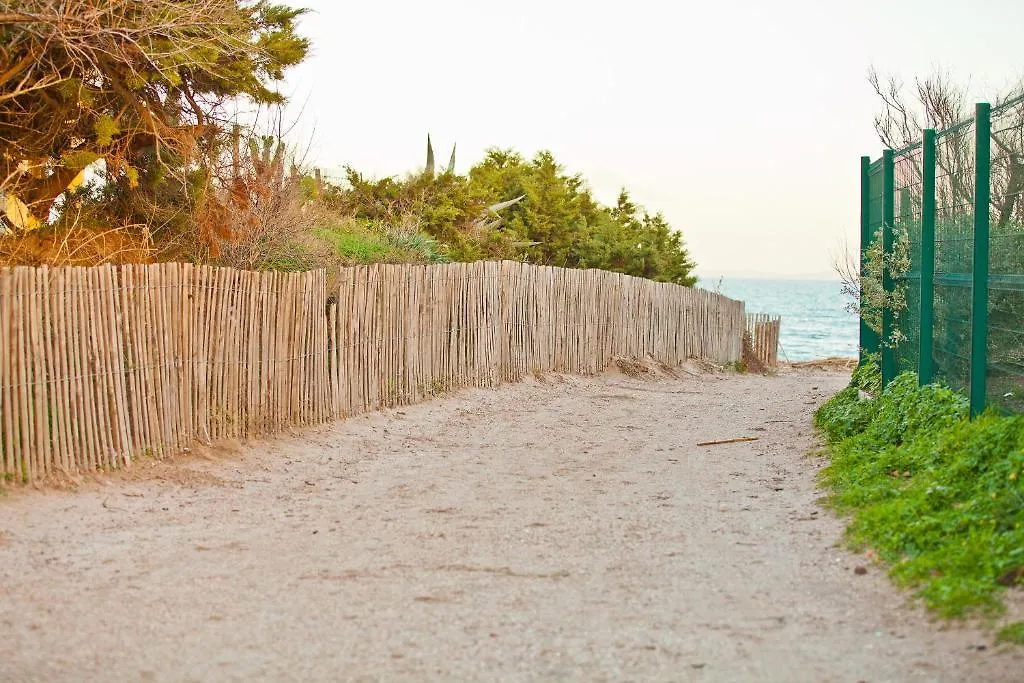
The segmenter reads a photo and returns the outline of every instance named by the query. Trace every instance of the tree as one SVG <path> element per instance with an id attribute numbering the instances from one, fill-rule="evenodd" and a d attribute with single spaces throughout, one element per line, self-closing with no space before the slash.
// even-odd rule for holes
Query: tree
<path id="1" fill-rule="evenodd" d="M 470 261 L 485 258 L 515 258 L 521 245 L 514 243 L 512 232 L 496 229 L 504 223 L 506 211 L 524 199 L 519 195 L 507 201 L 494 201 L 491 193 L 470 183 L 467 177 L 455 174 L 455 146 L 447 165 L 439 174 L 435 173 L 433 148 L 428 135 L 427 162 L 422 172 L 413 173 L 404 178 L 388 177 L 376 180 L 367 178 L 353 168 L 346 168 L 346 186 L 329 186 L 326 199 L 334 210 L 359 220 L 420 232 L 443 245 L 445 257 L 460 261 Z"/>
<path id="2" fill-rule="evenodd" d="M 616 203 L 596 225 L 589 238 L 579 249 L 581 266 L 599 268 L 686 286 L 696 285 L 696 278 L 692 273 L 694 265 L 683 243 L 681 233 L 673 230 L 661 214 L 651 215 L 631 200 L 627 191 L 622 189 Z"/>
<path id="3" fill-rule="evenodd" d="M 888 149 L 900 150 L 920 142 L 925 128 L 954 132 L 944 136 L 938 148 L 936 161 L 938 167 L 937 200 L 940 207 L 967 207 L 973 202 L 973 134 L 970 128 L 955 129 L 957 124 L 972 117 L 967 90 L 942 73 L 915 79 L 909 96 L 905 84 L 894 77 L 884 79 L 872 68 L 867 77 L 882 105 L 874 120 L 874 127 L 881 142 Z M 998 110 L 1004 104 L 1018 103 L 1007 108 L 993 127 L 992 144 L 992 202 L 996 226 L 1006 227 L 1016 213 L 1020 222 L 1024 221 L 1024 145 L 1024 85 L 1019 84 L 993 97 L 992 105 Z M 914 174 L 919 182 L 921 169 L 919 164 L 907 164 L 896 171 Z M 908 178 L 906 185 L 916 187 Z"/>
<path id="4" fill-rule="evenodd" d="M 282 102 L 283 97 L 270 86 L 283 78 L 285 69 L 299 63 L 308 53 L 308 41 L 296 34 L 295 20 L 305 11 L 261 0 L 78 0 L 69 3 L 52 0 L 7 0 L 0 5 L 0 193 L 11 207 L 21 205 L 35 220 L 46 218 L 55 200 L 79 179 L 86 165 L 104 159 L 108 177 L 123 180 L 133 189 L 139 182 L 140 167 L 168 165 L 183 173 L 192 173 L 226 129 L 225 102 L 240 96 L 259 104 Z"/>
<path id="5" fill-rule="evenodd" d="M 524 201 L 508 210 L 503 230 L 513 233 L 515 240 L 524 245 L 524 257 L 531 262 L 564 267 L 577 267 L 579 263 L 578 246 L 588 238 L 591 227 L 597 222 L 600 209 L 580 175 L 567 176 L 549 151 L 541 151 L 528 163 L 515 151 L 491 149 L 482 162 L 470 170 L 470 185 L 497 202 L 524 195 Z"/>
<path id="6" fill-rule="evenodd" d="M 357 219 L 399 225 L 413 225 L 442 244 L 448 257 L 458 261 L 482 259 L 511 259 L 563 267 L 604 269 L 689 286 L 694 285 L 693 266 L 679 233 L 671 228 L 662 215 L 648 213 L 622 192 L 615 207 L 605 207 L 595 200 L 581 175 L 568 175 L 549 152 L 543 150 L 528 161 L 513 150 L 493 149 L 463 177 L 454 173 L 454 157 L 440 174 L 434 172 L 432 145 L 429 141 L 425 171 L 405 177 L 371 180 L 348 168 L 345 187 L 330 187 L 326 197 L 333 209 Z"/>
<path id="7" fill-rule="evenodd" d="M 569 267 L 599 268 L 689 286 L 696 282 L 691 273 L 694 266 L 678 232 L 672 229 L 661 214 L 652 215 L 630 200 L 628 193 L 623 189 L 614 207 L 604 207 L 594 199 L 581 175 L 567 175 L 550 152 L 539 152 L 529 163 L 512 150 L 490 150 L 483 161 L 470 171 L 470 182 L 495 200 L 525 195 L 522 203 L 510 209 L 502 230 L 514 232 L 516 241 L 528 244 L 523 255 L 530 262 Z"/>

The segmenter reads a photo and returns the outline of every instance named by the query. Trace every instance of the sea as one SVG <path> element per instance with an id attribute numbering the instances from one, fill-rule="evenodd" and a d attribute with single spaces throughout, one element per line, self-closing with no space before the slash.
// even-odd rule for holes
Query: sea
<path id="1" fill-rule="evenodd" d="M 848 298 L 842 294 L 840 281 L 834 280 L 738 278 L 725 276 L 700 278 L 698 286 L 745 302 L 747 313 L 765 313 L 781 316 L 779 356 L 781 360 L 801 361 L 832 357 L 856 357 L 858 351 L 859 325 L 857 317 L 847 309 Z"/>

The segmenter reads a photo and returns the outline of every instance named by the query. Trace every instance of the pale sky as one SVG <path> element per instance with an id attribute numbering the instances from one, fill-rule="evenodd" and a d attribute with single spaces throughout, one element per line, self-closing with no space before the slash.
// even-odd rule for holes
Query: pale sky
<path id="1" fill-rule="evenodd" d="M 439 158 L 446 160 L 453 142 L 458 144 L 457 170 L 464 173 L 490 147 L 513 147 L 527 156 L 546 148 L 572 173 L 581 172 L 600 201 L 611 203 L 623 185 L 651 211 L 660 211 L 681 231 L 701 274 L 832 276 L 831 262 L 843 243 L 856 244 L 859 206 L 859 156 L 881 154 L 871 123 L 878 105 L 865 77 L 870 65 L 910 82 L 939 68 L 971 87 L 979 100 L 1000 91 L 1024 76 L 1024 54 L 1021 50 L 1024 4 L 1018 0 L 978 0 L 946 9 L 935 0 L 684 2 L 577 0 L 339 2 L 335 0 L 287 0 L 311 9 L 300 30 L 313 40 L 313 56 L 289 75 L 282 90 L 294 100 L 289 113 L 300 120 L 295 135 L 311 142 L 307 162 L 335 172 L 346 164 L 374 177 L 405 174 L 423 165 L 426 132 L 430 132 Z"/>

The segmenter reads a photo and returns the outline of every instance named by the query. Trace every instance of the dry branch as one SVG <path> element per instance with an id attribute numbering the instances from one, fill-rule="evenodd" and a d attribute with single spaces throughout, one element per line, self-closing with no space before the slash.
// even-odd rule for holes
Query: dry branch
<path id="1" fill-rule="evenodd" d="M 695 445 L 700 446 L 705 446 L 720 445 L 736 443 L 756 441 L 759 440 L 759 437 L 738 437 L 729 439 L 699 442 Z"/>

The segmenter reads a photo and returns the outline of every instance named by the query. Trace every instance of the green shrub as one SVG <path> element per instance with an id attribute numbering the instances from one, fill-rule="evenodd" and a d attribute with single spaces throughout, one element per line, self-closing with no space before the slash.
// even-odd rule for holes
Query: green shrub
<path id="1" fill-rule="evenodd" d="M 873 418 L 877 404 L 871 400 L 861 400 L 859 396 L 860 390 L 854 386 L 849 386 L 841 391 L 826 402 L 815 414 L 815 424 L 825 432 L 830 443 L 835 443 L 861 432 L 866 428 Z"/>
<path id="2" fill-rule="evenodd" d="M 880 354 L 876 353 L 872 354 L 867 354 L 863 362 L 854 370 L 851 380 L 851 386 L 858 388 L 870 394 L 875 394 L 881 391 L 881 381 Z"/>
<path id="3" fill-rule="evenodd" d="M 903 374 L 873 398 L 861 398 L 857 387 L 851 385 L 822 406 L 815 416 L 816 425 L 827 434 L 831 463 L 822 473 L 822 483 L 831 489 L 830 501 L 839 511 L 853 515 L 845 537 L 854 548 L 872 548 L 892 567 L 891 576 L 899 583 L 912 589 L 932 608 L 945 616 L 962 616 L 976 610 L 999 611 L 1004 584 L 1017 582 L 1024 562 L 1024 417 L 1006 417 L 989 412 L 970 422 L 966 398 L 937 384 L 918 388 L 915 375 Z"/>
<path id="4" fill-rule="evenodd" d="M 550 152 L 540 151 L 530 160 L 512 150 L 491 149 L 465 176 L 454 173 L 453 167 L 435 174 L 430 152 L 426 171 L 399 178 L 372 179 L 347 168 L 344 184 L 325 186 L 324 199 L 327 206 L 341 216 L 349 216 L 358 221 L 396 226 L 413 222 L 417 233 L 436 241 L 437 251 L 452 261 L 506 259 L 570 268 L 596 268 L 688 286 L 695 286 L 694 266 L 681 234 L 672 228 L 663 215 L 651 212 L 632 200 L 624 189 L 611 207 L 597 202 L 581 175 L 567 173 Z"/>

